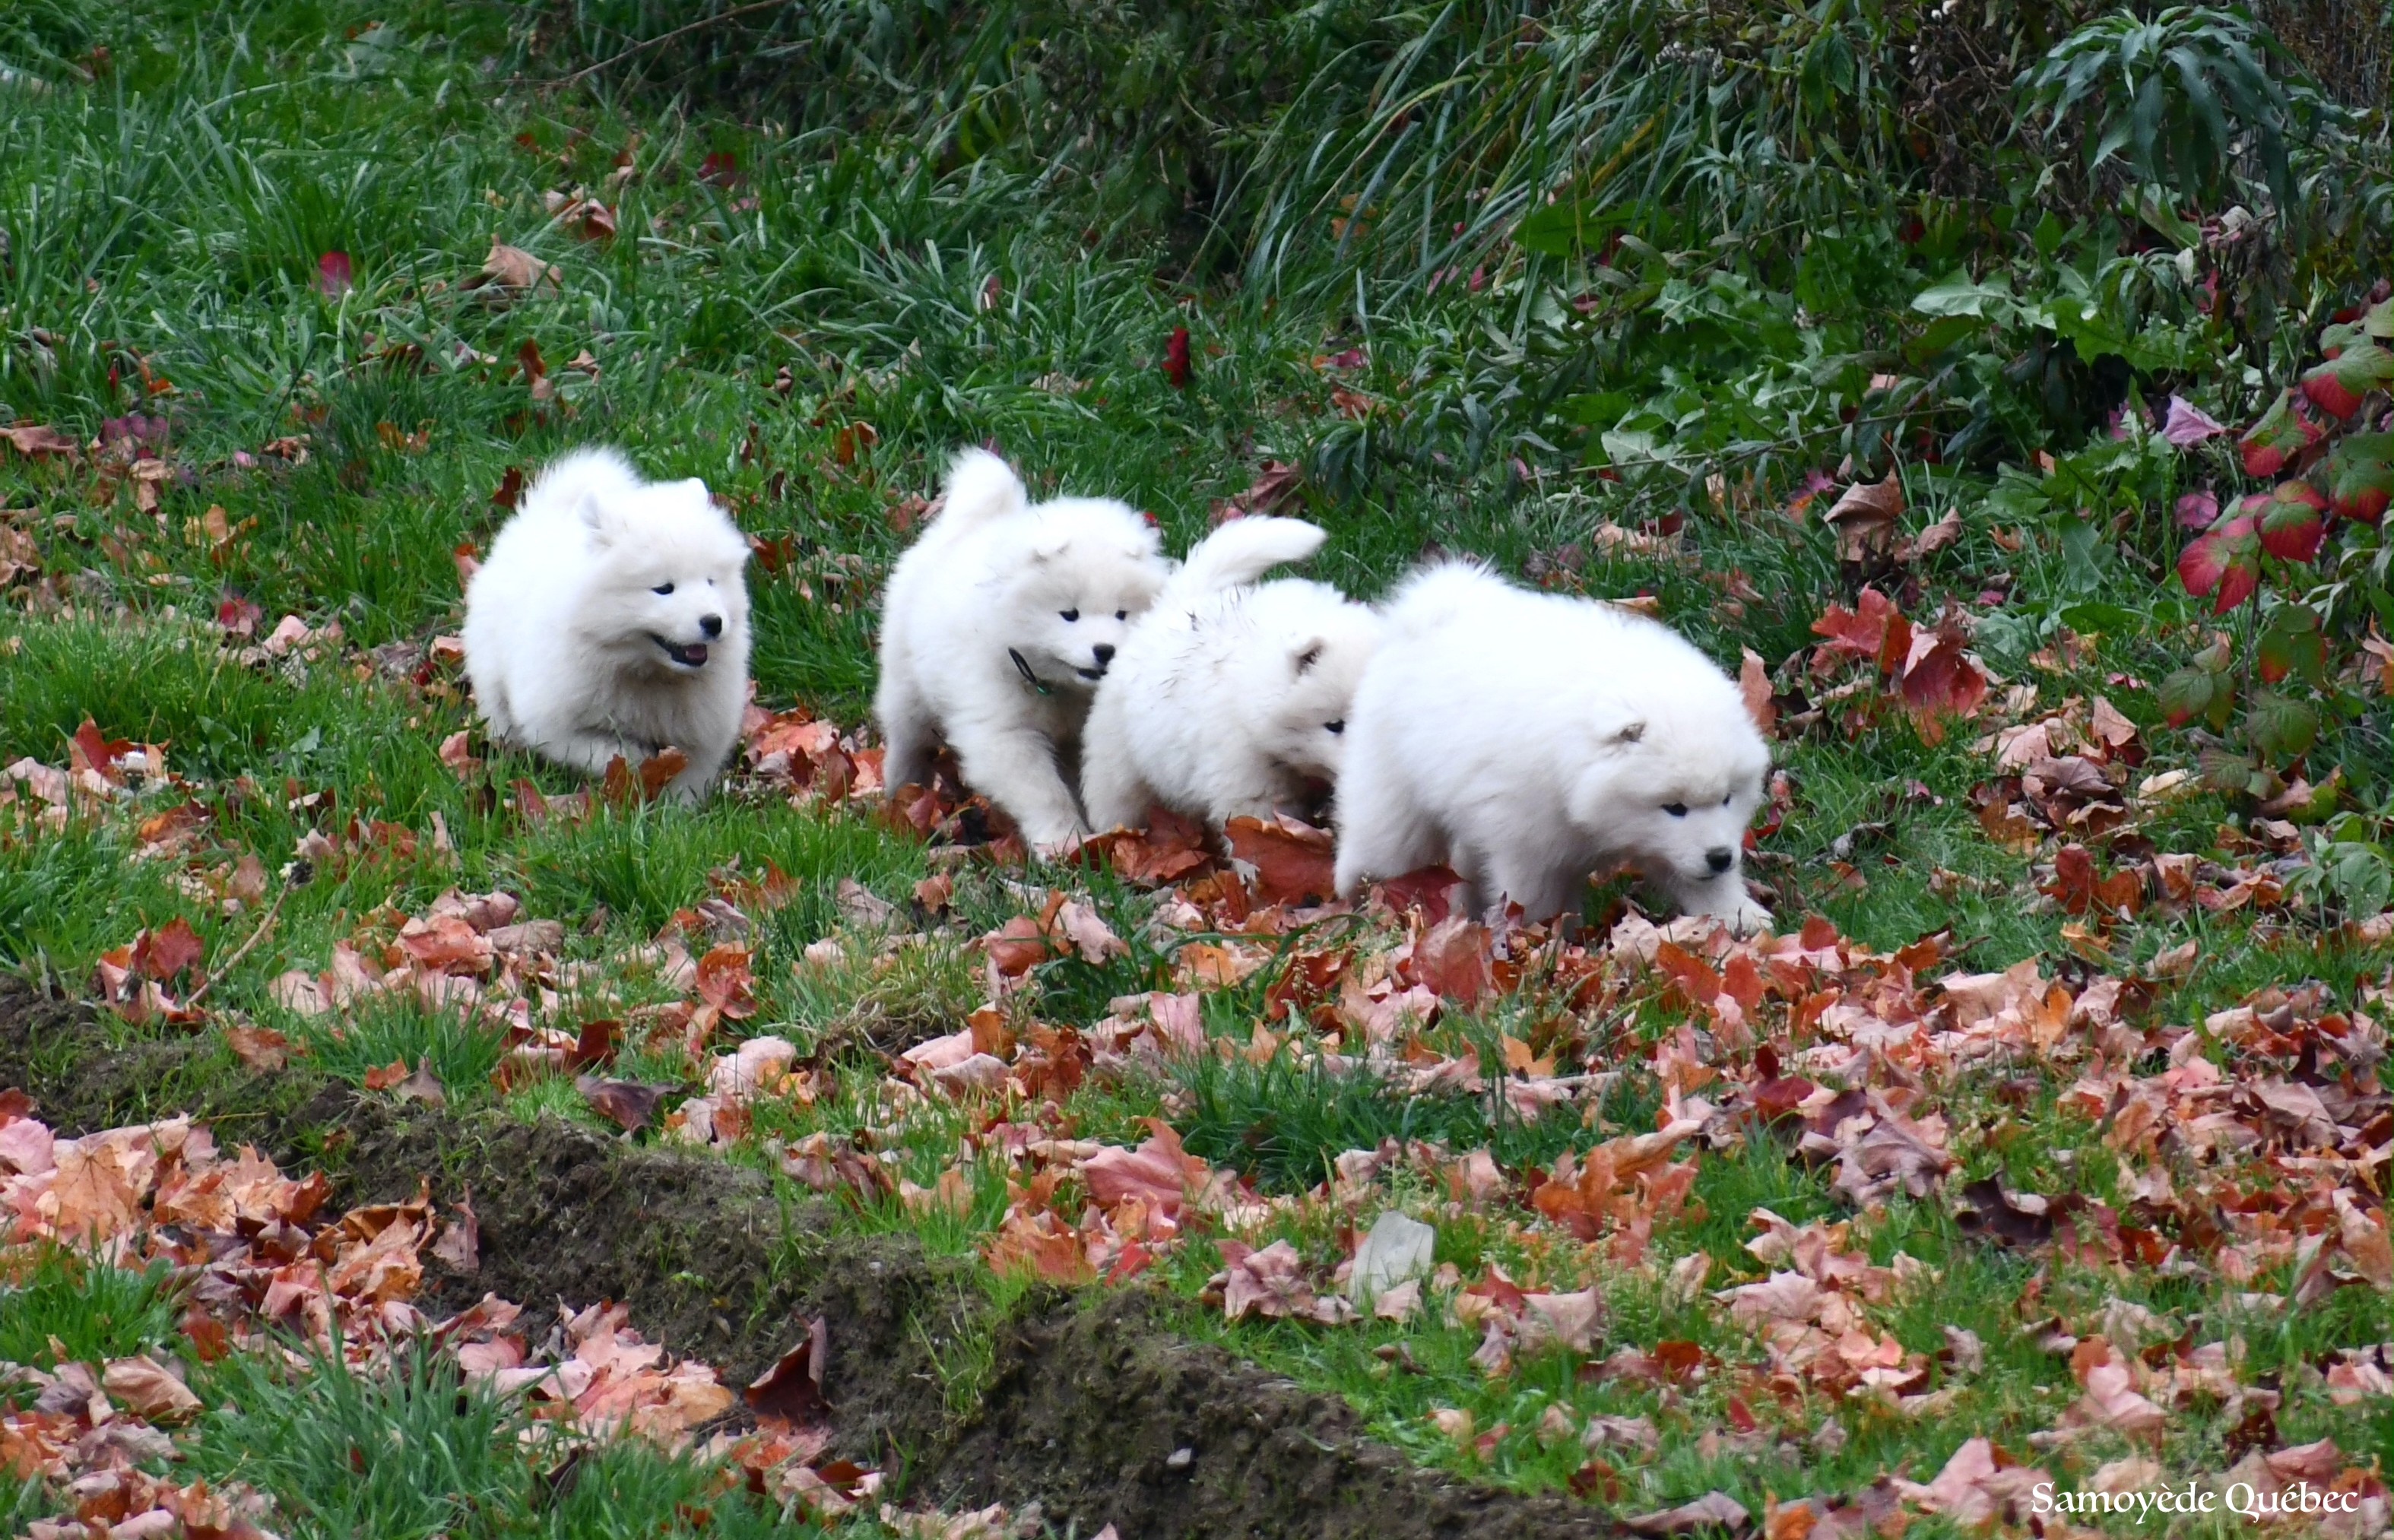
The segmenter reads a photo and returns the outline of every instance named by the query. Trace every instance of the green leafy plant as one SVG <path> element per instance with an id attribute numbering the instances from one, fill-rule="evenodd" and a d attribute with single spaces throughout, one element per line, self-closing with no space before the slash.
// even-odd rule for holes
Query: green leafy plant
<path id="1" fill-rule="evenodd" d="M 2282 209 L 2295 201 L 2291 143 L 2310 131 L 2322 105 L 2314 91 L 2281 77 L 2291 72 L 2291 56 L 2274 36 L 2237 11 L 2177 5 L 2147 19 L 2124 9 L 2087 23 L 2064 39 L 2020 81 L 2027 112 L 2060 122 L 2078 120 L 2087 131 L 2087 169 L 2094 173 L 2118 155 L 2142 181 L 2160 183 L 2198 206 L 2217 206 L 2242 161 L 2256 167 Z"/>

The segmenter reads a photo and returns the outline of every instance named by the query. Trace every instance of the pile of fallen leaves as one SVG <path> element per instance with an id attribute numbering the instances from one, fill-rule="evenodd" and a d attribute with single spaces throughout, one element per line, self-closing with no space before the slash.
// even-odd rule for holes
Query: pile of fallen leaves
<path id="1" fill-rule="evenodd" d="M 0 1271 L 51 1247 L 71 1250 L 84 1265 L 168 1269 L 186 1305 L 178 1334 L 201 1365 L 237 1352 L 264 1354 L 304 1375 L 317 1357 L 336 1356 L 356 1372 L 386 1373 L 410 1346 L 428 1346 L 452 1357 L 467 1380 L 520 1400 L 553 1456 L 597 1439 L 634 1435 L 677 1450 L 732 1409 L 736 1398 L 709 1367 L 642 1340 L 618 1304 L 564 1312 L 542 1342 L 528 1340 L 518 1306 L 490 1294 L 461 1313 L 435 1321 L 415 1306 L 428 1259 L 463 1277 L 480 1269 L 480 1233 L 470 1204 L 441 1213 L 428 1196 L 327 1215 L 325 1178 L 289 1178 L 249 1146 L 227 1157 L 205 1128 L 184 1118 L 59 1139 L 15 1092 L 0 1098 Z M 175 1440 L 207 1409 L 182 1358 L 144 1354 L 100 1363 L 0 1364 L 0 1387 L 31 1393 L 27 1404 L 0 1416 L 0 1459 L 21 1477 L 42 1479 L 73 1515 L 40 1533 L 132 1533 L 259 1537 L 271 1504 L 254 1492 L 169 1484 L 141 1468 L 175 1457 Z M 733 1475 L 810 1512 L 835 1518 L 877 1488 L 874 1473 L 824 1464 L 828 1429 L 820 1387 L 823 1348 L 821 1327 L 747 1392 L 762 1431 L 751 1436 L 717 1435 L 704 1453 L 730 1461 Z M 805 1435 L 791 1435 L 793 1411 L 805 1411 Z"/>

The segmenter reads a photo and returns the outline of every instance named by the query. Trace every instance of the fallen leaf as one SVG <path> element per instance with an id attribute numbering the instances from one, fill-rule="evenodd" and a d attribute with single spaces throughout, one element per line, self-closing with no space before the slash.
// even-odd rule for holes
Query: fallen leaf
<path id="1" fill-rule="evenodd" d="M 1335 844 L 1331 833 L 1281 813 L 1269 823 L 1251 817 L 1231 818 L 1225 826 L 1224 836 L 1235 858 L 1255 867 L 1257 893 L 1266 903 L 1304 902 L 1335 897 Z"/>
<path id="2" fill-rule="evenodd" d="M 247 1025 L 233 1025 L 224 1031 L 228 1046 L 253 1072 L 264 1073 L 280 1073 L 287 1064 L 291 1053 L 289 1039 L 279 1032 Z"/>
<path id="3" fill-rule="evenodd" d="M 1670 1535 L 1693 1534 L 1716 1529 L 1741 1531 L 1750 1522 L 1750 1513 L 1742 1504 L 1723 1492 L 1715 1491 L 1700 1498 L 1676 1507 L 1624 1519 L 1621 1527 L 1636 1534 Z"/>
<path id="4" fill-rule="evenodd" d="M 582 1074 L 575 1079 L 576 1089 L 593 1109 L 628 1133 L 636 1133 L 646 1126 L 659 1101 L 674 1086 Z"/>
<path id="5" fill-rule="evenodd" d="M 19 454 L 31 457 L 57 454 L 74 459 L 79 455 L 81 446 L 76 441 L 47 426 L 33 425 L 19 425 L 0 428 L 0 439 L 5 439 Z"/>
<path id="6" fill-rule="evenodd" d="M 1885 551 L 1896 523 L 1907 507 L 1901 480 L 1891 474 L 1877 483 L 1852 483 L 1822 518 L 1837 533 L 1840 560 L 1858 563 L 1873 553 Z"/>
<path id="7" fill-rule="evenodd" d="M 430 1067 L 428 1059 L 420 1059 L 414 1073 L 393 1086 L 400 1100 L 419 1100 L 436 1109 L 445 1106 L 446 1099 L 444 1087 Z"/>
<path id="8" fill-rule="evenodd" d="M 1759 654 L 1749 648 L 1743 650 L 1738 681 L 1741 695 L 1751 718 L 1761 734 L 1768 739 L 1775 734 L 1776 708 L 1765 662 Z"/>
<path id="9" fill-rule="evenodd" d="M 469 1273 L 479 1270 L 479 1218 L 472 1206 L 469 1194 L 454 1204 L 450 1218 L 431 1249 L 432 1256 L 455 1272 Z"/>
<path id="10" fill-rule="evenodd" d="M 165 1367 L 148 1355 L 109 1361 L 99 1382 L 108 1396 L 137 1415 L 157 1424 L 169 1425 L 189 1420 L 204 1408 L 200 1399 Z"/>
<path id="11" fill-rule="evenodd" d="M 827 1321 L 820 1316 L 808 1323 L 805 1337 L 745 1389 L 743 1398 L 761 1419 L 772 1418 L 801 1429 L 828 1427 L 832 1411 L 822 1389 L 827 1355 Z"/>
<path id="12" fill-rule="evenodd" d="M 1394 1209 L 1383 1210 L 1356 1251 L 1347 1291 L 1359 1305 L 1367 1305 L 1397 1285 L 1427 1276 L 1432 1268 L 1437 1230 Z"/>
<path id="13" fill-rule="evenodd" d="M 543 263 L 528 251 L 495 240 L 480 270 L 459 285 L 462 290 L 481 292 L 486 298 L 501 303 L 543 288 L 554 292 L 561 287 L 561 274 L 556 267 Z"/>

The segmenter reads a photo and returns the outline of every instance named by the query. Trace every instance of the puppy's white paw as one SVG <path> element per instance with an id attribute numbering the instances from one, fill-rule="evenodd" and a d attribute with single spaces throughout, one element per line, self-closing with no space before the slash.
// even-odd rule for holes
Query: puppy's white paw
<path id="1" fill-rule="evenodd" d="M 1070 826 L 1059 830 L 1024 831 L 1026 842 L 1034 857 L 1044 862 L 1062 865 L 1076 860 L 1085 840 L 1090 837 L 1090 830 L 1077 826 Z M 1039 837 L 1037 834 L 1045 834 L 1049 837 Z"/>
<path id="2" fill-rule="evenodd" d="M 1775 919 L 1770 910 L 1747 896 L 1741 894 L 1734 902 L 1716 915 L 1738 936 L 1747 936 L 1767 933 L 1773 929 Z"/>

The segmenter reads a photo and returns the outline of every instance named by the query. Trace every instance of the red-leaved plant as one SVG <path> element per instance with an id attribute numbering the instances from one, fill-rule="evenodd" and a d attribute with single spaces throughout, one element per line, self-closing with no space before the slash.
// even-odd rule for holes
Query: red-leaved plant
<path id="1" fill-rule="evenodd" d="M 2223 513 L 2210 494 L 2194 494 L 2179 501 L 2179 523 L 2202 531 L 2180 554 L 2177 573 L 2190 595 L 2211 600 L 2215 616 L 2226 616 L 2251 599 L 2257 606 L 2244 680 L 2235 677 L 2236 647 L 2226 633 L 2161 684 L 2161 704 L 2172 727 L 2201 720 L 2224 732 L 2243 704 L 2243 737 L 2269 760 L 2282 764 L 2308 751 L 2322 725 L 2318 703 L 2279 688 L 2295 678 L 2325 694 L 2349 671 L 2365 691 L 2373 676 L 2381 688 L 2394 688 L 2394 679 L 2372 665 L 2386 647 L 2377 626 L 2394 629 L 2394 598 L 2376 529 L 2394 493 L 2394 417 L 2387 413 L 2387 394 L 2394 387 L 2394 299 L 2381 283 L 2369 308 L 2344 312 L 2320 336 L 2322 360 L 2284 390 L 2237 441 L 2245 473 L 2275 483 L 2240 498 Z"/>

